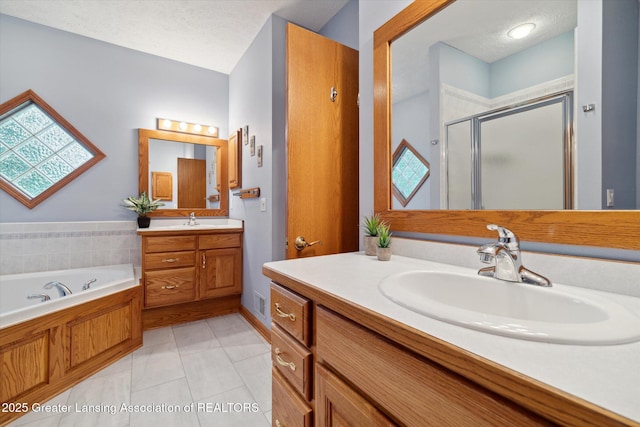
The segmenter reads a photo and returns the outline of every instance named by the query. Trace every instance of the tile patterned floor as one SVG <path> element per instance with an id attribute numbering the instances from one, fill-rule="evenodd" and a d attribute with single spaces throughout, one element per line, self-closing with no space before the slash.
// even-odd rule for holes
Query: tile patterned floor
<path id="1" fill-rule="evenodd" d="M 69 426 L 118 427 L 174 426 L 217 427 L 268 427 L 271 423 L 271 362 L 269 345 L 240 314 L 234 314 L 145 332 L 143 347 L 42 405 L 49 408 L 67 407 L 71 409 L 67 414 L 30 413 L 8 425 L 10 426 L 65 427 Z M 152 410 L 142 412 L 146 407 Z"/>

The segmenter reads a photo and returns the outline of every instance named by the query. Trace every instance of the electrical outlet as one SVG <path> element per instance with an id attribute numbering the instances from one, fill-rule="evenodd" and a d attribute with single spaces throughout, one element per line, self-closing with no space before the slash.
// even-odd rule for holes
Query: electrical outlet
<path id="1" fill-rule="evenodd" d="M 265 198 L 261 198 L 260 201 L 260 211 L 262 212 L 266 212 L 267 210 L 267 199 Z"/>

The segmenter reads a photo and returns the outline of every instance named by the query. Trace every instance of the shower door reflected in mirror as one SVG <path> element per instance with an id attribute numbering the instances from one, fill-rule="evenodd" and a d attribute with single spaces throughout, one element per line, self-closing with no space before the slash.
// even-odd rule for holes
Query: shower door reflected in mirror
<path id="1" fill-rule="evenodd" d="M 483 114 L 446 124 L 445 140 L 446 176 L 444 182 L 445 202 L 449 209 L 517 209 L 548 210 L 571 209 L 573 196 L 572 152 L 569 121 L 571 114 L 571 92 L 523 105 Z"/>

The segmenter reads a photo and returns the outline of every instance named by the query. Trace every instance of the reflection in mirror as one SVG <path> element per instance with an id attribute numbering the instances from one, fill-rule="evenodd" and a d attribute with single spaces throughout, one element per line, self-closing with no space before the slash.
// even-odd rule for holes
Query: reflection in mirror
<path id="1" fill-rule="evenodd" d="M 561 1 L 492 1 L 423 0 L 413 2 L 374 32 L 373 60 L 374 166 L 374 211 L 398 233 L 419 233 L 439 240 L 439 235 L 490 238 L 494 237 L 486 228 L 487 224 L 506 224 L 525 242 L 529 242 L 640 250 L 640 213 L 636 200 L 640 201 L 639 185 L 637 136 L 638 22 L 628 17 L 637 17 L 639 5 L 635 0 L 608 1 L 574 0 L 578 7 L 574 44 L 577 57 L 569 59 L 577 65 L 573 77 L 576 85 L 558 88 L 557 93 L 574 88 L 575 178 L 580 182 L 573 210 L 463 210 L 419 209 L 399 210 L 393 200 L 391 169 L 391 156 L 402 137 L 408 139 L 431 164 L 430 188 L 436 188 L 435 179 L 442 181 L 441 153 L 444 124 L 453 120 L 441 121 L 439 108 L 430 108 L 431 101 L 439 101 L 439 96 L 423 91 L 413 98 L 426 97 L 427 101 L 405 109 L 408 113 L 402 120 L 410 122 L 429 122 L 428 126 L 405 130 L 424 134 L 423 140 L 401 135 L 396 114 L 399 88 L 390 86 L 399 81 L 395 50 L 391 52 L 392 44 L 421 24 L 428 26 L 434 22 L 436 41 L 459 21 L 465 23 L 472 17 L 472 25 L 465 24 L 468 29 L 481 28 L 497 14 L 494 5 L 545 6 L 552 5 L 558 10 Z M 459 13 L 449 22 L 433 21 L 458 4 L 479 6 L 476 10 Z M 439 208 L 440 198 L 421 194 L 427 185 L 413 197 L 412 203 L 424 196 L 430 198 L 430 204 Z M 606 206 L 606 189 L 616 189 L 614 206 Z M 444 76 L 454 77 L 465 68 L 455 67 L 445 70 Z M 537 76 L 544 76 L 545 64 L 528 64 L 538 68 Z M 522 73 L 505 77 L 505 83 L 512 78 L 527 75 L 525 68 Z M 471 132 L 468 128 L 458 130 L 462 134 Z M 494 50 L 503 52 L 504 46 L 500 45 Z"/>
<path id="2" fill-rule="evenodd" d="M 605 62 L 599 83 L 603 90 L 614 90 L 612 109 L 621 112 L 612 116 L 619 138 L 600 138 L 601 149 L 591 149 L 593 136 L 589 130 L 573 129 L 585 117 L 589 120 L 600 119 L 600 111 L 583 117 L 582 105 L 573 107 L 579 99 L 578 71 L 602 66 L 591 62 L 591 55 L 578 49 L 577 38 L 585 32 L 592 33 L 590 0 L 560 0 L 546 1 L 458 0 L 393 41 L 391 59 L 392 153 L 403 139 L 408 139 L 432 167 L 431 182 L 417 193 L 405 209 L 596 209 L 600 208 L 639 209 L 640 174 L 636 125 L 638 74 L 638 3 L 633 1 L 605 2 L 600 18 L 605 23 L 616 22 L 616 47 L 619 57 Z M 521 110 L 522 106 L 544 98 L 562 94 L 569 96 L 575 94 L 564 108 L 556 104 L 543 110 Z M 612 206 L 586 201 L 604 194 L 608 186 L 615 187 L 616 203 Z M 523 23 L 534 23 L 533 29 L 528 36 L 517 39 L 508 36 L 508 31 Z M 504 139 L 507 145 L 489 147 L 488 131 Z M 502 162 L 500 167 L 484 155 L 496 149 Z M 499 120 L 481 120 L 491 114 L 508 111 L 521 114 L 506 114 Z M 453 145 L 451 138 L 459 138 L 464 132 L 469 146 Z M 539 197 L 522 197 L 529 188 L 539 193 Z M 403 209 L 397 198 L 392 198 L 392 209 Z M 522 177 L 524 163 L 532 170 L 529 177 Z M 545 153 L 545 160 L 531 158 L 532 153 Z M 501 197 L 489 202 L 490 192 Z M 632 129 L 625 136 L 618 133 L 625 128 Z M 464 130 L 464 119 L 474 117 Z M 608 127 L 602 112 L 602 130 Z M 631 94 L 632 101 L 620 99 Z M 591 82 L 582 85 L 585 93 Z M 624 36 L 620 27 L 629 29 Z"/>
<path id="3" fill-rule="evenodd" d="M 227 141 L 211 137 L 191 135 L 165 131 L 139 129 L 139 192 L 145 191 L 156 199 L 161 199 L 166 205 L 153 212 L 149 216 L 188 216 L 192 211 L 198 216 L 228 216 L 228 190 Z"/>
<path id="4" fill-rule="evenodd" d="M 217 147 L 203 145 L 151 139 L 149 151 L 149 185 L 154 199 L 159 198 L 166 204 L 160 208 L 178 209 L 202 208 L 209 209 L 219 209 L 219 193 L 216 174 L 216 159 Z"/>

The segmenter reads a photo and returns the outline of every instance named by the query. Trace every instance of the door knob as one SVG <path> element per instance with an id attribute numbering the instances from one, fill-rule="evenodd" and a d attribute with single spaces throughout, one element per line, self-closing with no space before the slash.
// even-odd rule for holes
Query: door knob
<path id="1" fill-rule="evenodd" d="M 312 246 L 316 244 L 321 244 L 321 241 L 319 241 L 307 242 L 304 237 L 300 236 L 297 236 L 294 242 L 294 246 L 298 251 L 302 251 L 304 249 L 308 246 Z"/>

